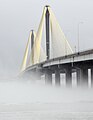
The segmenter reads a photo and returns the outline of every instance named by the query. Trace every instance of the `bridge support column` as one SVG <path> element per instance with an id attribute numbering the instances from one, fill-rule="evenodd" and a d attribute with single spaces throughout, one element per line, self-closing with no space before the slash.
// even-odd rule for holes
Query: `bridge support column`
<path id="1" fill-rule="evenodd" d="M 55 85 L 59 86 L 60 84 L 60 72 L 61 71 L 57 70 L 55 72 Z"/>
<path id="2" fill-rule="evenodd" d="M 93 87 L 93 68 L 91 68 L 91 87 Z"/>
<path id="3" fill-rule="evenodd" d="M 77 76 L 77 86 L 80 86 L 80 69 L 77 69 L 76 74 L 77 72 L 76 78 Z"/>
<path id="4" fill-rule="evenodd" d="M 72 86 L 72 70 L 70 69 L 66 69 L 66 86 L 68 87 Z"/>
<path id="5" fill-rule="evenodd" d="M 46 70 L 45 73 L 45 83 L 48 84 L 52 84 L 52 74 L 51 70 Z"/>
<path id="6" fill-rule="evenodd" d="M 88 69 L 86 68 L 82 68 L 81 71 L 81 85 L 84 86 L 88 86 Z"/>

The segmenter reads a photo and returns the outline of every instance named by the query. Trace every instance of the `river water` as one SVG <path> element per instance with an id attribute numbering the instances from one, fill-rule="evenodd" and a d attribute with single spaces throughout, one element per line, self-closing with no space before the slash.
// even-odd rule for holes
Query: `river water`
<path id="1" fill-rule="evenodd" d="M 45 86 L 44 84 L 38 83 L 31 83 L 29 80 L 28 82 L 22 81 L 18 81 L 13 80 L 9 81 L 1 81 L 0 84 L 0 120 L 93 120 L 93 89 L 88 89 L 82 88 L 84 89 L 78 88 L 80 89 L 75 88 L 71 89 L 66 89 L 61 87 L 49 86 Z"/>

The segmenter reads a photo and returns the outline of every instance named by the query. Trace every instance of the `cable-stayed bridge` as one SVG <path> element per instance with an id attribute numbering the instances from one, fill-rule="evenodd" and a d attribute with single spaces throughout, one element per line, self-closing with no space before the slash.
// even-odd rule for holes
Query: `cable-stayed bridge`
<path id="1" fill-rule="evenodd" d="M 32 30 L 30 33 L 29 38 L 27 43 L 25 52 L 21 68 L 21 71 L 22 75 L 26 75 L 27 73 L 30 77 L 32 76 L 37 77 L 35 76 L 40 77 L 43 75 L 45 75 L 45 82 L 49 84 L 52 84 L 52 74 L 55 74 L 55 83 L 56 85 L 60 85 L 61 74 L 64 74 L 65 76 L 66 85 L 69 86 L 73 85 L 72 84 L 72 74 L 75 73 L 76 77 L 77 85 L 88 86 L 88 82 L 89 76 L 90 74 L 91 84 L 92 86 L 93 82 L 93 50 L 89 50 L 81 52 L 75 53 L 73 51 L 60 26 L 57 21 L 55 16 L 52 10 L 49 6 L 45 6 L 43 12 L 40 23 L 37 33 L 34 33 L 36 32 Z"/>

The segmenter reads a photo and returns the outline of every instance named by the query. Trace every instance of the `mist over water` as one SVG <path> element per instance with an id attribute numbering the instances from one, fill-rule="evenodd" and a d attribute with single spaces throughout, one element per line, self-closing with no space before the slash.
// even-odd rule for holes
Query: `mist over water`
<path id="1" fill-rule="evenodd" d="M 92 120 L 93 116 L 93 94 L 93 89 L 91 88 L 66 88 L 61 86 L 59 87 L 52 85 L 45 85 L 44 81 L 42 79 L 41 81 L 39 80 L 35 81 L 26 79 L 20 79 L 16 78 L 14 79 L 1 79 L 0 82 L 0 120 L 34 120 L 52 120 L 50 119 L 57 120 L 63 120 L 68 119 L 72 120 L 73 119 L 78 120 L 82 120 L 86 118 L 86 120 L 87 120 L 90 118 Z"/>
<path id="2" fill-rule="evenodd" d="M 53 85 L 49 85 L 49 86 L 44 84 L 44 81 L 37 80 L 37 81 L 30 80 L 24 79 L 10 79 L 12 80 L 6 79 L 8 80 L 1 81 L 0 84 L 0 104 L 17 104 L 34 103 L 67 103 L 80 102 L 84 101 L 85 102 L 92 102 L 93 100 L 93 94 L 92 96 L 93 89 L 87 88 L 65 88 L 61 86 L 59 87 Z"/>
<path id="3" fill-rule="evenodd" d="M 63 86 L 57 87 L 59 86 L 51 85 L 45 85 L 45 81 L 44 79 L 40 80 L 36 80 L 36 81 L 32 79 L 33 77 L 30 79 L 26 78 L 24 79 L 16 77 L 17 76 L 16 74 L 13 78 L 14 71 L 12 69 L 12 72 L 9 72 L 9 70 L 5 76 L 2 75 L 0 79 L 0 120 L 44 120 L 70 120 L 84 120 L 82 119 L 90 120 L 88 119 L 92 120 L 93 118 L 93 89 L 91 88 L 79 88 L 75 87 L 71 88 L 67 88 Z"/>

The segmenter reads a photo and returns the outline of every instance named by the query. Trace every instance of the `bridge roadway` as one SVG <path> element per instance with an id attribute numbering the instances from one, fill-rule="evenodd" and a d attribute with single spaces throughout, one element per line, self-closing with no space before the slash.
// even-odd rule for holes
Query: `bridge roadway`
<path id="1" fill-rule="evenodd" d="M 24 73 L 28 73 L 27 74 L 36 76 L 36 75 L 40 77 L 43 75 L 45 75 L 45 79 L 46 83 L 51 84 L 52 84 L 52 74 L 55 74 L 55 83 L 56 85 L 60 85 L 60 74 L 63 73 L 65 74 L 66 84 L 67 86 L 71 86 L 72 84 L 72 73 L 75 72 L 76 72 L 77 87 L 78 86 L 88 86 L 88 78 L 89 74 L 88 69 L 90 69 L 91 73 L 91 87 L 93 84 L 93 49 L 90 50 L 82 51 L 78 53 L 76 53 L 69 55 L 56 58 L 48 60 L 38 64 L 28 67 L 24 72 Z"/>

